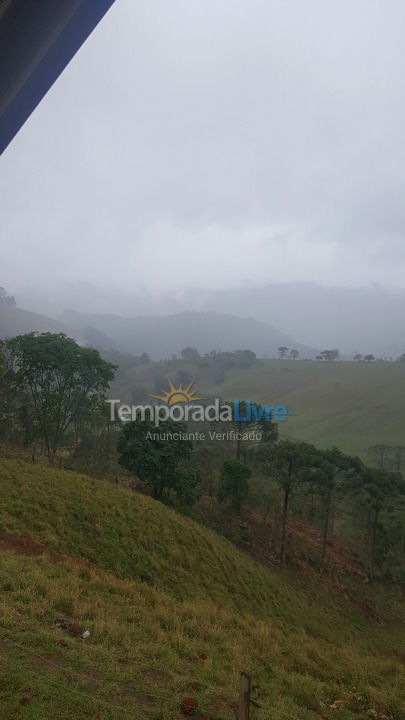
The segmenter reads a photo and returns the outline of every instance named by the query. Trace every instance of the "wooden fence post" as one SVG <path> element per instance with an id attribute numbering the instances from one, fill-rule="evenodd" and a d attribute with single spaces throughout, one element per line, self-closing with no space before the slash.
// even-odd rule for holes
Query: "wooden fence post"
<path id="1" fill-rule="evenodd" d="M 237 720 L 249 720 L 250 706 L 250 699 L 251 679 L 248 675 L 241 671 L 240 677 L 239 694 L 239 703 L 238 707 Z"/>

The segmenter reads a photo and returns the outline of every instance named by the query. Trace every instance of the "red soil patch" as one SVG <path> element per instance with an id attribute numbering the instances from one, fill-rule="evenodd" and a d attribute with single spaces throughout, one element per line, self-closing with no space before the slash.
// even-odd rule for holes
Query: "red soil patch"
<path id="1" fill-rule="evenodd" d="M 9 533 L 0 528 L 0 551 L 11 551 L 18 555 L 30 557 L 45 555 L 53 562 L 64 562 L 73 565 L 84 566 L 99 575 L 107 575 L 110 573 L 102 570 L 84 559 L 72 556 L 64 555 L 56 552 L 48 548 L 29 536 L 25 535 L 17 535 Z"/>
<path id="2" fill-rule="evenodd" d="M 196 698 L 186 697 L 182 699 L 180 705 L 180 709 L 183 715 L 195 715 L 197 711 L 198 704 Z"/>
<path id="3" fill-rule="evenodd" d="M 289 518 L 287 525 L 287 533 L 289 544 L 288 548 L 292 561 L 302 559 L 310 565 L 312 560 L 320 556 L 321 549 L 321 538 L 316 528 L 307 523 Z M 337 570 L 357 576 L 368 582 L 368 577 L 358 557 L 358 553 L 355 546 L 347 541 L 339 540 L 332 535 L 328 541 L 326 557 L 329 565 Z M 268 528 L 274 528 L 278 525 L 276 519 L 270 514 L 265 519 L 260 512 L 250 511 L 244 519 L 260 533 L 260 529 L 264 529 L 267 536 Z M 305 558 L 300 558 L 301 554 Z"/>
<path id="4" fill-rule="evenodd" d="M 331 535 L 328 541 L 325 567 L 320 570 L 319 565 L 322 545 L 319 531 L 308 523 L 290 518 L 287 523 L 287 550 L 291 566 L 298 566 L 302 572 L 313 572 L 317 567 L 320 571 L 323 581 L 330 589 L 342 595 L 346 601 L 357 607 L 369 620 L 380 623 L 384 622 L 382 617 L 358 595 L 342 583 L 343 577 L 353 577 L 365 583 L 370 580 L 360 559 L 357 548 L 354 544 Z M 243 537 L 245 548 L 256 558 L 268 565 L 279 564 L 280 522 L 270 513 L 265 515 L 261 512 L 252 510 L 243 510 L 238 517 L 224 514 L 221 518 L 221 525 L 232 531 L 237 530 Z M 212 498 L 203 498 L 199 505 L 203 512 L 209 513 L 215 502 Z"/>
<path id="5" fill-rule="evenodd" d="M 0 550 L 11 550 L 20 555 L 29 556 L 38 556 L 47 553 L 47 549 L 35 540 L 28 536 L 24 535 L 14 535 L 0 529 Z"/>
<path id="6" fill-rule="evenodd" d="M 69 624 L 67 628 L 68 633 L 73 637 L 79 637 L 83 634 L 83 629 L 80 627 L 78 623 L 74 622 L 70 624 Z"/>
<path id="7" fill-rule="evenodd" d="M 332 538 L 328 545 L 327 555 L 329 564 L 324 573 L 325 583 L 339 591 L 347 601 L 359 608 L 367 618 L 376 622 L 383 623 L 383 618 L 358 596 L 342 584 L 336 576 L 334 571 L 355 575 L 365 582 L 369 580 L 357 557 L 356 549 L 348 543 L 339 542 Z M 98 567 L 81 558 L 64 555 L 51 550 L 29 536 L 12 534 L 0 528 L 0 550 L 10 550 L 19 555 L 28 556 L 38 556 L 45 555 L 53 562 L 62 562 L 86 567 L 100 575 L 104 573 Z M 320 539 L 316 530 L 307 524 L 290 520 L 287 527 L 292 561 L 304 569 L 311 567 L 312 553 L 319 554 L 320 546 Z M 253 511 L 243 513 L 243 517 L 239 518 L 239 524 L 250 533 L 250 549 L 252 553 L 266 562 L 274 563 L 275 559 L 268 540 L 268 533 L 275 521 L 269 515 L 265 520 L 260 513 Z M 302 543 L 300 551 L 294 552 L 294 540 Z M 77 637 L 81 634 L 78 628 Z M 205 660 L 205 656 L 199 656 Z"/>

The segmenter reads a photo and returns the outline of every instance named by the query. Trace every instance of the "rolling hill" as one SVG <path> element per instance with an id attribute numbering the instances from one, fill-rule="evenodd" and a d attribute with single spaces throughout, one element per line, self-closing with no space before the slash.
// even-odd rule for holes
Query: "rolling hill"
<path id="1" fill-rule="evenodd" d="M 69 334 L 69 327 L 58 321 L 48 317 L 12 306 L 10 306 L 5 303 L 0 303 L 0 338 L 6 338 L 21 334 L 32 332 L 64 332 Z"/>
<path id="2" fill-rule="evenodd" d="M 297 348 L 301 354 L 307 357 L 314 357 L 317 351 L 295 341 L 290 337 L 271 326 L 251 318 L 242 318 L 230 315 L 220 315 L 214 312 L 185 312 L 167 316 L 125 317 L 113 315 L 86 315 L 70 310 L 63 313 L 62 320 L 58 320 L 2 303 L 0 303 L 0 339 L 30 332 L 63 332 L 75 338 L 78 342 L 105 350 L 115 349 L 119 351 L 139 355 L 146 352 L 155 360 L 171 357 L 187 346 L 196 346 L 201 353 L 209 352 L 213 349 L 225 351 L 249 348 L 259 356 L 276 356 L 280 345 L 286 345 Z"/>
<path id="3" fill-rule="evenodd" d="M 106 349 L 113 347 L 118 350 L 138 355 L 146 352 L 155 360 L 169 357 L 180 352 L 184 347 L 195 346 L 202 355 L 214 349 L 224 351 L 249 348 L 259 356 L 275 356 L 280 345 L 297 348 L 303 356 L 314 357 L 318 352 L 302 344 L 297 343 L 290 337 L 270 325 L 251 318 L 243 318 L 232 315 L 221 315 L 212 311 L 208 312 L 184 312 L 166 316 L 124 317 L 113 315 L 85 315 L 71 311 L 64 311 L 63 321 L 80 332 L 87 327 L 100 333 L 99 347 Z"/>
<path id="4" fill-rule="evenodd" d="M 233 719 L 239 670 L 251 672 L 257 703 L 253 718 L 279 720 L 363 720 L 367 718 L 402 720 L 405 716 L 404 607 L 398 590 L 360 586 L 356 591 L 381 614 L 381 622 L 372 619 L 345 596 L 332 592 L 317 574 L 261 566 L 221 537 L 151 499 L 106 482 L 21 461 L 1 459 L 0 464 L 0 608 L 0 719 L 71 720 L 79 716 L 113 720 L 130 717 L 175 720 L 196 704 L 195 717 Z M 81 638 L 86 629 L 91 636 Z"/>
<path id="5" fill-rule="evenodd" d="M 217 396 L 228 400 L 247 399 L 260 403 L 284 403 L 291 414 L 287 422 L 279 426 L 281 434 L 286 437 L 308 441 L 322 448 L 336 445 L 347 453 L 360 455 L 366 461 L 368 446 L 378 443 L 405 445 L 405 418 L 403 397 L 405 393 L 405 364 L 398 362 L 328 362 L 296 360 L 257 360 L 250 367 L 230 369 L 219 373 L 215 366 L 196 362 L 190 363 L 178 362 L 146 365 L 120 372 L 111 390 L 111 396 L 130 402 L 133 391 L 145 388 L 145 398 L 149 392 L 155 392 L 156 378 L 163 382 L 168 377 L 179 378 L 185 370 L 203 395 Z"/>

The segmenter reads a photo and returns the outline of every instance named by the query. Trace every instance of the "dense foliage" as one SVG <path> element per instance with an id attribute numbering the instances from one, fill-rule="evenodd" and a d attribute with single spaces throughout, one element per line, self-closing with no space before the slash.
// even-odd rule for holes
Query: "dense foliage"
<path id="1" fill-rule="evenodd" d="M 8 393 L 16 399 L 18 405 L 28 411 L 30 431 L 31 438 L 40 437 L 44 444 L 49 460 L 53 463 L 57 452 L 69 430 L 86 416 L 90 419 L 99 412 L 105 397 L 105 393 L 114 375 L 114 366 L 102 359 L 96 350 L 79 346 L 74 340 L 62 334 L 42 333 L 44 334 L 30 333 L 5 341 L 4 346 L 2 365 L 7 368 L 6 379 L 9 384 Z"/>

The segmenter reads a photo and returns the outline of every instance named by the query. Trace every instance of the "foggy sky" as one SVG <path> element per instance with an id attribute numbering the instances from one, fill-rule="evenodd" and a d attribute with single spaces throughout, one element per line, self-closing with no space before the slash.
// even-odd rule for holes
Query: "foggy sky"
<path id="1" fill-rule="evenodd" d="M 1 159 L 0 190 L 1 226 L 0 281 L 11 293 L 49 297 L 66 292 L 66 302 L 73 306 L 74 286 L 96 285 L 99 292 L 116 293 L 146 290 L 153 294 L 196 287 L 218 289 L 264 282 L 316 281 L 326 285 L 367 285 L 373 281 L 393 287 L 405 285 L 405 146 L 404 45 L 405 5 L 401 0 L 198 0 L 140 2 L 118 0 L 22 129 Z"/>

